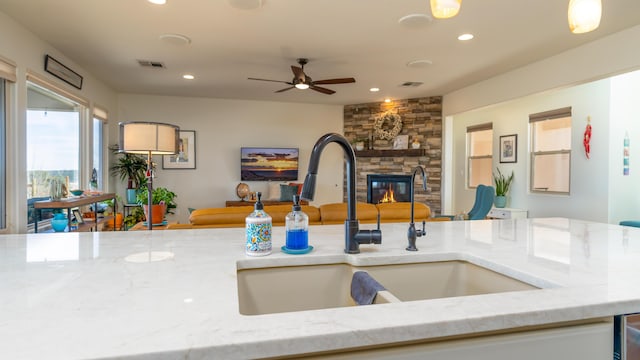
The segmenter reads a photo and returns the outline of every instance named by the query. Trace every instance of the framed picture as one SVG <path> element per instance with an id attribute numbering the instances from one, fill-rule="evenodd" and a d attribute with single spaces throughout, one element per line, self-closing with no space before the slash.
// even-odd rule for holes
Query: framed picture
<path id="1" fill-rule="evenodd" d="M 52 57 L 46 54 L 45 59 L 45 71 L 51 74 L 73 86 L 78 89 L 82 89 L 83 77 L 78 74 Z"/>
<path id="2" fill-rule="evenodd" d="M 257 147 L 241 147 L 241 158 L 240 169 L 241 181 L 296 181 L 298 178 L 298 172 L 299 148 L 279 148 Z"/>
<path id="3" fill-rule="evenodd" d="M 500 136 L 500 157 L 499 159 L 500 163 L 517 163 L 517 133 L 512 135 Z"/>
<path id="4" fill-rule="evenodd" d="M 394 140 L 393 145 L 393 149 L 399 150 L 404 149 L 408 149 L 408 135 L 398 135 Z"/>
<path id="5" fill-rule="evenodd" d="M 79 209 L 73 209 L 72 212 L 73 215 L 78 224 L 80 224 L 84 223 L 84 220 Z"/>
<path id="6" fill-rule="evenodd" d="M 173 155 L 164 155 L 162 159 L 162 165 L 163 169 L 196 169 L 196 142 L 195 131 L 187 130 L 180 130 L 179 141 L 179 150 L 177 154 Z"/>

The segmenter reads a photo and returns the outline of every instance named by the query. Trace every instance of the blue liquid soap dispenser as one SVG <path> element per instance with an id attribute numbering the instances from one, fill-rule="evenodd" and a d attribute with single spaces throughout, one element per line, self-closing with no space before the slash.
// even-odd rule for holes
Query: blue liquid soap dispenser
<path id="1" fill-rule="evenodd" d="M 308 244 L 309 217 L 302 211 L 300 204 L 300 199 L 299 195 L 294 195 L 293 200 L 294 204 L 291 212 L 285 217 L 286 240 L 286 244 L 282 251 L 290 253 L 306 253 L 312 249 Z"/>
<path id="2" fill-rule="evenodd" d="M 254 211 L 246 217 L 246 247 L 245 251 L 248 256 L 263 256 L 271 254 L 272 248 L 272 219 L 265 211 L 261 199 L 261 194 L 259 191 L 257 194 L 258 199 L 254 207 Z"/>

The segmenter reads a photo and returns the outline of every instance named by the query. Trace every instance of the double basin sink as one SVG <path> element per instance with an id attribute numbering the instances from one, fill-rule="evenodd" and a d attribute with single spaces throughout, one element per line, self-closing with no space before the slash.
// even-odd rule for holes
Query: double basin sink
<path id="1" fill-rule="evenodd" d="M 377 293 L 374 304 L 390 303 L 485 294 L 538 289 L 537 287 L 464 260 L 441 261 L 359 266 L 343 263 L 308 265 L 298 265 L 244 269 L 237 269 L 237 279 L 240 314 L 254 315 L 352 306 L 356 305 L 350 295 L 351 279 L 355 271 L 366 271 L 387 289 Z"/>

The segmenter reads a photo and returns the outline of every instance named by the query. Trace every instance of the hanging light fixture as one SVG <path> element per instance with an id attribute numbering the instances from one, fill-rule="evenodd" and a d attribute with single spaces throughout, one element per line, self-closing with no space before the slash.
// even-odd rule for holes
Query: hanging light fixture
<path id="1" fill-rule="evenodd" d="M 458 14 L 461 4 L 461 0 L 430 0 L 432 13 L 435 18 L 444 19 L 453 17 Z"/>
<path id="2" fill-rule="evenodd" d="M 601 0 L 570 0 L 568 10 L 568 21 L 571 32 L 576 34 L 589 32 L 598 28 L 601 19 L 602 5 Z"/>

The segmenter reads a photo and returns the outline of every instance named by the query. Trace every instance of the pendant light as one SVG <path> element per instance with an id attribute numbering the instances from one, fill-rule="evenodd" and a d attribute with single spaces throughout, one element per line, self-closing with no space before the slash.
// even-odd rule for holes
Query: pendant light
<path id="1" fill-rule="evenodd" d="M 444 19 L 453 17 L 458 14 L 461 4 L 461 0 L 430 0 L 431 6 L 431 10 L 434 17 L 440 19 Z"/>
<path id="2" fill-rule="evenodd" d="M 601 0 L 570 0 L 568 10 L 568 21 L 571 32 L 576 34 L 589 32 L 595 30 L 599 25 L 601 17 L 602 7 Z"/>

